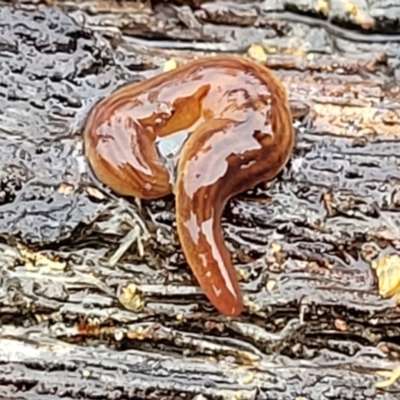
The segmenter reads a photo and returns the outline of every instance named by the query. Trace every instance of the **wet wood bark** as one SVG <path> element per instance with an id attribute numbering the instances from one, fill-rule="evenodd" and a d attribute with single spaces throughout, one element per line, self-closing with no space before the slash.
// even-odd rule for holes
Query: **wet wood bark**
<path id="1" fill-rule="evenodd" d="M 0 399 L 273 399 L 398 399 L 399 383 L 380 390 L 378 371 L 399 367 L 400 312 L 394 299 L 380 297 L 376 270 L 370 266 L 387 255 L 399 255 L 400 239 L 400 49 L 399 8 L 383 2 L 353 2 L 351 7 L 340 1 L 324 2 L 141 2 L 63 1 L 40 4 L 26 1 L 0 4 Z M 90 106 L 124 82 L 144 79 L 162 71 L 168 61 L 182 62 L 216 52 L 245 54 L 265 63 L 282 79 L 293 101 L 304 102 L 311 110 L 304 119 L 296 122 L 297 145 L 290 163 L 275 181 L 232 199 L 224 212 L 223 229 L 246 295 L 246 310 L 240 318 L 230 320 L 218 314 L 204 297 L 185 262 L 176 234 L 173 197 L 143 203 L 117 197 L 93 178 L 82 155 L 81 129 Z"/>

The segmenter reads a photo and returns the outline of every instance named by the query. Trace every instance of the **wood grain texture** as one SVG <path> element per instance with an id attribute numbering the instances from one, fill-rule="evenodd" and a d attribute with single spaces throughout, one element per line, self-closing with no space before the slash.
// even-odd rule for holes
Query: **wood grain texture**
<path id="1" fill-rule="evenodd" d="M 397 368 L 400 313 L 393 300 L 380 298 L 371 260 L 399 251 L 399 96 L 398 41 L 387 42 L 361 40 L 349 41 L 350 29 L 339 36 L 324 26 L 284 20 L 249 5 L 234 6 L 226 16 L 250 22 L 255 10 L 259 26 L 220 25 L 221 12 L 165 5 L 130 12 L 130 25 L 119 7 L 112 15 L 87 13 L 85 30 L 66 15 L 67 11 L 77 19 L 86 5 L 73 2 L 58 8 L 41 6 L 15 11 L 9 4 L 0 6 L 0 21 L 7 21 L 0 33 L 0 144 L 0 252 L 0 397 L 11 399 L 141 398 L 280 399 L 302 396 L 312 400 L 332 398 L 394 400 L 398 398 L 398 382 L 384 391 L 375 389 L 375 383 L 383 380 L 376 371 Z M 244 292 L 244 314 L 238 319 L 225 318 L 213 309 L 192 277 L 177 239 L 174 198 L 138 203 L 122 200 L 94 181 L 83 162 L 80 129 L 91 105 L 128 80 L 140 80 L 161 72 L 166 59 L 189 60 L 215 49 L 240 53 L 252 41 L 263 41 L 269 51 L 266 63 L 281 79 L 291 98 L 310 103 L 310 116 L 296 125 L 297 139 L 293 158 L 275 182 L 230 200 L 223 215 L 223 232 Z M 112 24 L 131 34 L 121 43 Z M 187 34 L 198 40 L 193 44 L 180 40 Z M 153 45 L 148 49 L 141 47 L 143 42 Z M 343 13 L 338 22 L 350 17 Z"/>

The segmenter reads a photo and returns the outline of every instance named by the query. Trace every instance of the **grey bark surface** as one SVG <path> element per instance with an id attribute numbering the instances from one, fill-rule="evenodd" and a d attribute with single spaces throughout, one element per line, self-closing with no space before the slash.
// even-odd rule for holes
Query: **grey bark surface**
<path id="1" fill-rule="evenodd" d="M 399 399 L 399 382 L 383 390 L 375 388 L 379 370 L 391 370 L 399 366 L 400 311 L 393 299 L 381 299 L 371 261 L 385 254 L 400 254 L 400 8 L 393 2 L 353 2 L 354 9 L 339 0 L 329 2 L 292 1 L 200 2 L 64 2 L 0 4 L 0 399 L 316 399 Z M 220 51 L 244 55 L 252 44 L 261 44 L 267 53 L 266 64 L 282 79 L 292 100 L 304 102 L 311 108 L 308 117 L 296 123 L 297 145 L 290 163 L 276 180 L 232 199 L 224 211 L 223 228 L 246 297 L 246 309 L 241 317 L 232 320 L 217 313 L 205 298 L 185 262 L 176 232 L 173 197 L 143 203 L 117 196 L 94 179 L 83 156 L 81 130 L 92 104 L 123 83 L 145 79 L 159 73 L 168 59 L 181 62 Z"/>

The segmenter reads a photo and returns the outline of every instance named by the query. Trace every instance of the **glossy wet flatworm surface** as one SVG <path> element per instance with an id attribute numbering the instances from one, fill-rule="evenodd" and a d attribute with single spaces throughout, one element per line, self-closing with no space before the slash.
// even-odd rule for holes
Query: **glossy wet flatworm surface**
<path id="1" fill-rule="evenodd" d="M 242 312 L 243 300 L 234 268 L 223 238 L 220 219 L 224 206 L 229 198 L 262 182 L 273 179 L 282 169 L 290 156 L 294 141 L 292 118 L 285 89 L 277 78 L 266 68 L 249 60 L 234 56 L 219 56 L 197 60 L 142 82 L 125 85 L 95 105 L 88 118 L 84 133 L 85 153 L 96 176 L 119 194 L 147 199 L 156 199 L 172 193 L 176 195 L 176 218 L 179 237 L 187 262 L 208 298 L 219 311 L 227 315 L 236 316 Z"/>

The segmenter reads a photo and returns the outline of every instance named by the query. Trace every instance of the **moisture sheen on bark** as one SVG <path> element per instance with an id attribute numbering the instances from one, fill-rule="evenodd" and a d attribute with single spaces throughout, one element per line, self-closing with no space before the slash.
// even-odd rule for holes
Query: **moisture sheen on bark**
<path id="1" fill-rule="evenodd" d="M 390 21 L 395 13 L 389 8 L 384 11 L 387 18 L 375 21 L 374 29 L 382 32 L 367 36 L 347 28 L 350 16 L 336 1 L 329 12 L 338 25 L 328 25 L 321 16 L 318 23 L 307 25 L 310 18 L 287 10 L 281 16 L 256 6 L 259 2 L 238 3 L 227 9 L 226 3 L 210 2 L 190 8 L 159 1 L 152 9 L 131 3 L 129 12 L 118 3 L 96 4 L 100 13 L 88 12 L 87 3 L 16 7 L 0 2 L 0 344 L 0 398 L 41 400 L 90 398 L 139 399 L 284 399 L 288 397 L 326 400 L 334 398 L 396 400 L 398 383 L 387 392 L 376 390 L 377 371 L 397 368 L 396 338 L 400 333 L 400 314 L 392 299 L 382 299 L 378 293 L 376 277 L 370 263 L 384 255 L 399 252 L 400 199 L 399 76 L 397 36 L 383 44 L 384 30 L 395 33 Z M 267 65 L 284 83 L 291 101 L 306 102 L 311 111 L 304 119 L 295 123 L 297 138 L 294 155 L 282 174 L 267 186 L 237 196 L 227 204 L 223 217 L 223 232 L 246 299 L 241 318 L 226 319 L 210 305 L 188 268 L 177 238 L 173 196 L 139 204 L 133 199 L 120 198 L 97 182 L 88 169 L 82 151 L 81 128 L 92 105 L 127 81 L 139 81 L 160 72 L 168 59 L 184 62 L 218 50 L 242 54 L 255 42 L 277 50 L 267 55 Z M 370 15 L 379 15 L 377 3 L 368 10 L 361 9 L 352 23 L 371 27 Z M 252 47 L 248 54 L 263 54 L 259 47 Z M 119 38 L 117 26 L 126 34 L 124 41 Z M 296 10 L 320 16 L 316 10 Z"/>

